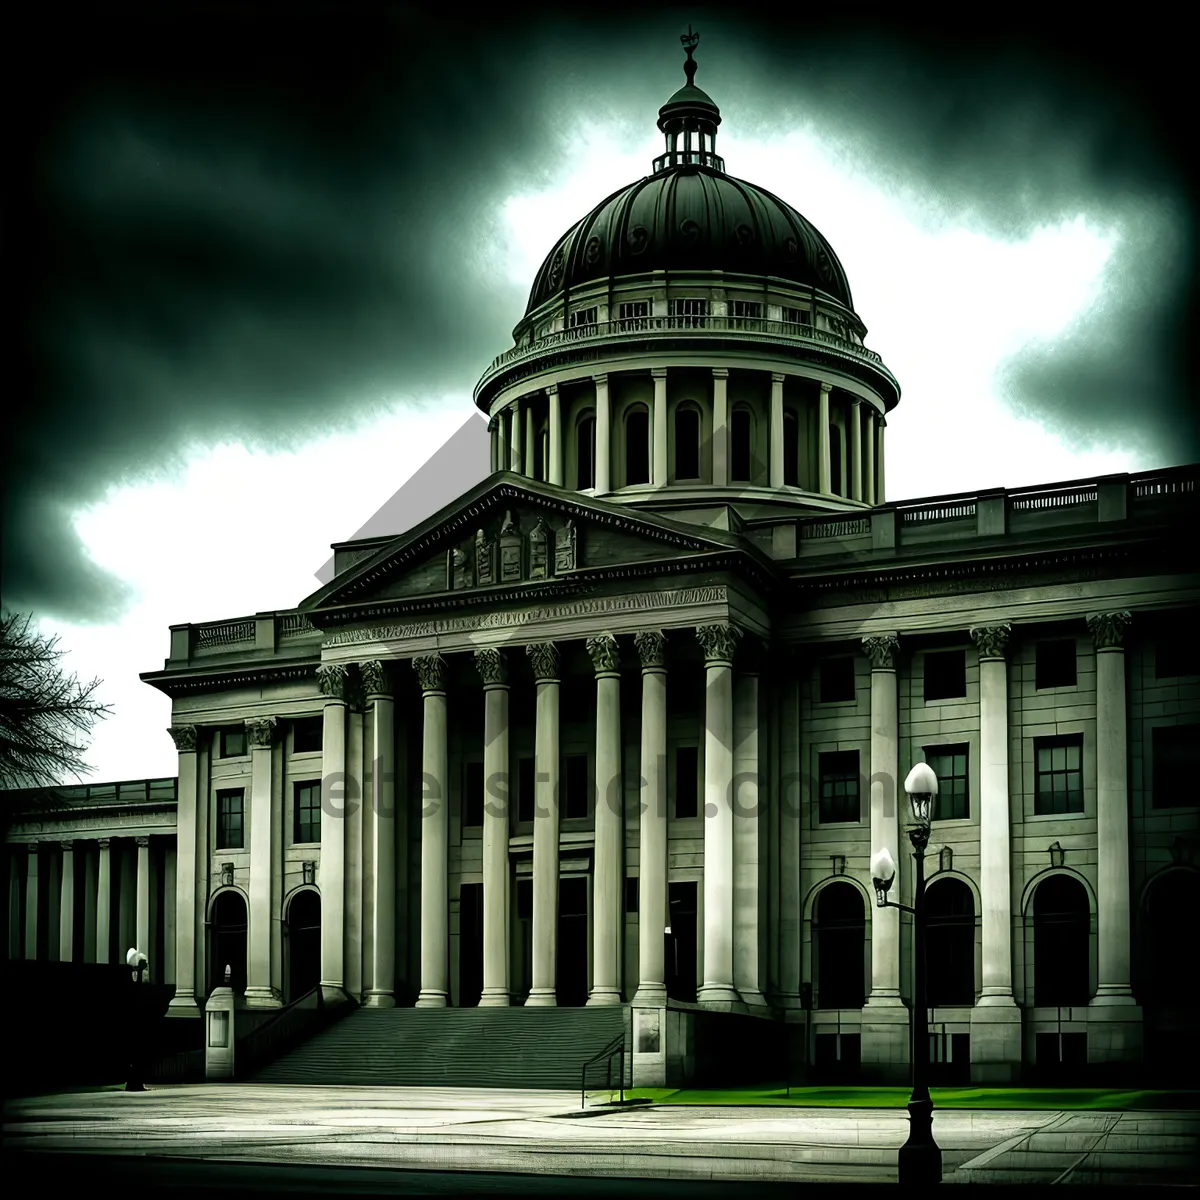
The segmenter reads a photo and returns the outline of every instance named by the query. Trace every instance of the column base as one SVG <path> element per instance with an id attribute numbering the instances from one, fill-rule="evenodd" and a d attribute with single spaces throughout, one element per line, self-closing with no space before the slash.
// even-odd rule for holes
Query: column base
<path id="1" fill-rule="evenodd" d="M 277 989 L 263 985 L 247 985 L 244 995 L 244 1007 L 252 1009 L 275 1008 L 282 1006 L 282 999 Z"/>
<path id="2" fill-rule="evenodd" d="M 889 990 L 879 989 L 871 992 L 866 1001 L 864 1008 L 906 1008 L 898 990 Z"/>
<path id="3" fill-rule="evenodd" d="M 343 984 L 322 981 L 320 985 L 322 1003 L 335 1005 L 345 1003 L 347 999 L 347 993 Z"/>
<path id="4" fill-rule="evenodd" d="M 376 1009 L 385 1009 L 395 1007 L 394 992 L 372 989 L 367 992 L 361 1007 Z"/>
<path id="5" fill-rule="evenodd" d="M 509 1007 L 511 1003 L 510 995 L 506 989 L 484 988 L 479 1003 L 479 1007 Z"/>
<path id="6" fill-rule="evenodd" d="M 748 1009 L 768 1009 L 770 1006 L 766 997 L 758 988 L 737 988 L 738 993 L 742 1001 Z"/>
<path id="7" fill-rule="evenodd" d="M 1011 994 L 997 991 L 979 998 L 970 1015 L 970 1076 L 972 1083 L 999 1085 L 1016 1083 L 1020 1077 L 1022 1068 L 1022 1015 Z"/>
<path id="8" fill-rule="evenodd" d="M 743 1009 L 742 999 L 735 988 L 728 984 L 714 983 L 703 983 L 697 991 L 697 1002 L 703 1007 L 718 1011 L 731 1011 Z"/>
<path id="9" fill-rule="evenodd" d="M 637 989 L 632 1002 L 635 1006 L 653 1006 L 660 1007 L 665 1006 L 668 998 L 665 984 L 659 983 L 641 983 Z"/>
<path id="10" fill-rule="evenodd" d="M 422 1008 L 442 1008 L 447 1007 L 448 999 L 448 992 L 429 989 L 422 989 L 417 999 L 415 1007 Z"/>
<path id="11" fill-rule="evenodd" d="M 620 1005 L 622 1001 L 619 991 L 615 988 L 593 988 L 586 1003 L 589 1006 L 609 1006 Z"/>
<path id="12" fill-rule="evenodd" d="M 1109 993 L 1095 996 L 1088 1006 L 1087 1036 L 1089 1064 L 1132 1064 L 1142 1062 L 1144 1045 L 1144 1027 L 1143 1012 L 1132 996 Z"/>
<path id="13" fill-rule="evenodd" d="M 170 1001 L 166 1015 L 167 1017 L 198 1018 L 201 1014 L 201 1008 L 194 995 L 190 993 L 176 994 Z"/>
<path id="14" fill-rule="evenodd" d="M 880 995 L 863 1009 L 859 1028 L 860 1036 L 861 1069 L 864 1081 L 875 1084 L 902 1084 L 910 1080 L 910 1012 L 896 997 Z"/>
<path id="15" fill-rule="evenodd" d="M 1089 1002 L 1088 1008 L 1097 1008 L 1109 1006 L 1115 1006 L 1129 1008 L 1140 1008 L 1127 983 L 1123 985 L 1099 985 L 1097 993 Z"/>
<path id="16" fill-rule="evenodd" d="M 555 988 L 532 988 L 524 1003 L 524 1007 L 557 1007 L 556 992 Z"/>

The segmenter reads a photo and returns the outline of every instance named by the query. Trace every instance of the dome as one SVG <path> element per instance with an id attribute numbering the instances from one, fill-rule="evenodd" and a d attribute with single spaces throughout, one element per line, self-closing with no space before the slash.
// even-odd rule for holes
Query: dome
<path id="1" fill-rule="evenodd" d="M 667 168 L 624 187 L 603 201 L 558 240 L 535 277 L 525 316 L 566 292 L 605 278 L 659 271 L 698 271 L 780 278 L 807 289 L 813 288 L 852 310 L 853 306 L 847 275 L 828 241 L 807 219 L 773 193 L 710 166 L 685 163 Z"/>

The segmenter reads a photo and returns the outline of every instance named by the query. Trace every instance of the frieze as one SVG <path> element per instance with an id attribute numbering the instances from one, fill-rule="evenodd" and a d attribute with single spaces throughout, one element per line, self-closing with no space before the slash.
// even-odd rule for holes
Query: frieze
<path id="1" fill-rule="evenodd" d="M 324 647 L 379 641 L 396 641 L 480 630 L 513 628 L 578 617 L 685 607 L 696 605 L 725 603 L 728 599 L 728 588 L 718 585 L 704 587 L 634 594 L 620 597 L 595 597 L 518 612 L 493 612 L 445 618 L 407 624 L 391 624 L 355 629 L 337 630 L 326 635 Z"/>
<path id="2" fill-rule="evenodd" d="M 539 682 L 556 681 L 559 677 L 559 653 L 556 645 L 551 642 L 526 644 L 526 653 L 531 663 L 535 679 Z"/>
<path id="3" fill-rule="evenodd" d="M 80 816 L 62 814 L 62 819 L 56 819 L 53 813 L 38 821 L 15 821 L 10 830 L 11 837 L 44 835 L 58 839 L 68 833 L 95 839 L 108 830 L 112 836 L 131 836 L 131 831 L 149 830 L 166 833 L 174 831 L 176 827 L 176 807 L 172 804 L 148 813 L 144 808 L 131 812 L 111 811 Z"/>

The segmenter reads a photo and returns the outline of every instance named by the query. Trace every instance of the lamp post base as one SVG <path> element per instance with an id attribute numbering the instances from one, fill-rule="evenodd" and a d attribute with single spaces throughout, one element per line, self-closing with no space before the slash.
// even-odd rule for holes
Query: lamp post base
<path id="1" fill-rule="evenodd" d="M 910 1119 L 910 1133 L 908 1139 L 898 1152 L 898 1181 L 901 1186 L 925 1186 L 942 1182 L 942 1158 L 941 1151 L 934 1141 L 932 1133 L 933 1102 L 929 1099 L 909 1101 L 908 1108 Z"/>

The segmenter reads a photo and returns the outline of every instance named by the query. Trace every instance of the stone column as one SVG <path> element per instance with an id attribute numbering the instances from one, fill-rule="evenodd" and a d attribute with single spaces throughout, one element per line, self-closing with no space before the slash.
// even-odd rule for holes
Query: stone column
<path id="1" fill-rule="evenodd" d="M 527 478 L 534 478 L 536 473 L 536 426 L 532 398 L 525 402 L 524 467 L 524 473 Z"/>
<path id="2" fill-rule="evenodd" d="M 886 419 L 880 417 L 878 425 L 878 441 L 876 471 L 877 475 L 875 503 L 881 505 L 886 502 L 884 460 Z"/>
<path id="3" fill-rule="evenodd" d="M 119 961 L 124 962 L 128 949 L 133 948 L 137 930 L 136 921 L 137 883 L 136 875 L 137 855 L 136 846 L 126 838 L 121 838 L 118 845 L 118 911 L 117 916 Z"/>
<path id="4" fill-rule="evenodd" d="M 898 635 L 886 634 L 865 637 L 862 644 L 871 662 L 871 732 L 869 793 L 870 799 L 870 855 L 886 846 L 897 865 L 897 880 L 892 894 L 897 900 L 902 893 L 902 874 L 911 860 L 911 848 L 901 844 L 899 805 L 908 801 L 902 796 L 898 768 L 898 707 L 896 661 L 898 653 Z M 900 998 L 900 934 L 899 910 L 869 905 L 871 932 L 871 983 L 862 1025 L 862 1060 L 869 1076 L 878 1079 L 906 1077 L 909 1048 L 908 1013 Z"/>
<path id="5" fill-rule="evenodd" d="M 1012 627 L 1006 623 L 969 629 L 978 650 L 980 710 L 979 816 L 980 830 L 980 879 L 982 934 L 982 990 L 972 1014 L 971 1045 L 973 1069 L 980 1081 L 1005 1082 L 1014 1080 L 1021 1066 L 1020 1017 L 1012 990 L 1012 880 L 1007 704 L 1008 696 L 1006 656 Z"/>
<path id="6" fill-rule="evenodd" d="M 137 870 L 136 875 L 135 942 L 136 948 L 149 956 L 151 949 L 150 935 L 151 869 L 149 836 L 142 835 L 135 838 Z M 151 962 L 149 968 L 151 978 L 156 978 L 162 969 Z"/>
<path id="7" fill-rule="evenodd" d="M 780 808 L 778 860 L 780 871 L 779 901 L 780 919 L 780 998 L 784 1007 L 800 1007 L 800 989 L 802 978 L 802 895 L 800 869 L 802 846 L 802 780 L 801 711 L 799 673 L 800 667 L 796 657 L 784 658 L 779 701 Z"/>
<path id="8" fill-rule="evenodd" d="M 595 390 L 595 475 L 594 494 L 598 496 L 608 493 L 610 489 L 611 448 L 611 414 L 608 377 L 606 373 L 594 376 Z"/>
<path id="9" fill-rule="evenodd" d="M 280 995 L 271 985 L 271 948 L 273 917 L 271 899 L 272 801 L 272 758 L 276 729 L 274 716 L 245 721 L 247 741 L 251 752 L 251 780 L 249 814 L 249 901 L 248 968 L 245 1000 L 247 1007 L 271 1007 L 280 1004 Z M 139 856 L 139 890 L 142 875 Z M 345 820 L 339 819 L 338 824 L 344 826 Z"/>
<path id="10" fill-rule="evenodd" d="M 867 428 L 865 438 L 865 454 L 863 498 L 867 504 L 872 505 L 876 504 L 876 455 L 875 451 L 877 439 L 876 416 L 874 408 L 868 405 L 866 414 Z"/>
<path id="11" fill-rule="evenodd" d="M 34 961 L 37 957 L 37 936 L 39 865 L 38 842 L 27 843 L 25 938 L 25 959 Z"/>
<path id="12" fill-rule="evenodd" d="M 497 447 L 496 470 L 505 471 L 511 468 L 511 459 L 510 438 L 508 428 L 508 414 L 504 409 L 497 413 L 495 418 L 497 427 Z"/>
<path id="13" fill-rule="evenodd" d="M 486 785 L 483 824 L 483 983 L 480 1006 L 508 1006 L 510 1002 L 508 945 L 509 805 L 513 781 L 509 757 L 509 693 L 506 664 L 501 648 L 489 647 L 475 650 L 475 662 L 484 686 L 484 776 Z"/>
<path id="14" fill-rule="evenodd" d="M 522 452 L 523 448 L 522 429 L 523 424 L 521 406 L 518 400 L 509 407 L 510 419 L 510 470 L 514 473 L 522 473 L 523 459 Z"/>
<path id="15" fill-rule="evenodd" d="M 64 840 L 60 843 L 62 852 L 60 917 L 59 922 L 59 962 L 69 962 L 73 959 L 74 932 L 75 866 L 74 852 L 75 848 L 75 840 Z"/>
<path id="16" fill-rule="evenodd" d="M 445 1007 L 448 999 L 449 932 L 448 921 L 448 847 L 449 807 L 446 683 L 446 662 L 437 652 L 413 659 L 423 695 L 423 802 L 421 828 L 421 973 L 417 1007 Z"/>
<path id="17" fill-rule="evenodd" d="M 548 481 L 553 485 L 562 486 L 564 482 L 561 409 L 561 400 L 558 384 L 552 384 L 545 389 L 548 400 L 548 439 L 549 461 L 547 469 Z"/>
<path id="18" fill-rule="evenodd" d="M 819 398 L 818 457 L 819 492 L 824 495 L 831 495 L 831 456 L 830 433 L 830 395 L 833 385 L 821 382 Z"/>
<path id="19" fill-rule="evenodd" d="M 698 993 L 699 1002 L 709 1007 L 728 1009 L 740 1001 L 734 986 L 734 925 L 733 885 L 734 845 L 732 795 L 733 773 L 733 715 L 732 658 L 742 630 L 728 624 L 703 625 L 696 630 L 706 661 L 704 781 L 704 873 L 703 877 L 704 933 L 703 983 Z"/>
<path id="20" fill-rule="evenodd" d="M 668 482 L 668 419 L 667 370 L 663 368 L 651 368 L 654 390 L 653 404 L 652 469 L 652 481 L 655 487 L 666 487 Z"/>
<path id="21" fill-rule="evenodd" d="M 1127 704 L 1123 637 L 1131 618 L 1127 611 L 1089 614 L 1086 621 L 1093 637 L 1096 657 L 1096 771 L 1097 821 L 1098 987 L 1093 1006 L 1134 1006 L 1130 984 L 1130 893 L 1127 735 Z M 1111 1057 L 1127 1057 L 1116 1052 Z"/>
<path id="22" fill-rule="evenodd" d="M 373 755 L 373 803 L 365 815 L 371 823 L 371 841 L 373 888 L 371 939 L 372 975 L 363 1006 L 374 1008 L 389 1008 L 395 1005 L 395 923 L 397 902 L 396 881 L 396 788 L 394 703 L 389 663 L 377 659 L 358 664 L 367 703 L 371 705 Z"/>
<path id="23" fill-rule="evenodd" d="M 641 753 L 640 769 L 644 788 L 641 805 L 639 845 L 639 983 L 633 1003 L 641 1005 L 665 1005 L 667 999 L 664 932 L 668 922 L 668 848 L 666 640 L 661 631 L 643 631 L 633 637 L 642 668 Z"/>
<path id="24" fill-rule="evenodd" d="M 320 836 L 321 855 L 318 880 L 321 905 L 321 989 L 326 998 L 341 1000 L 345 982 L 345 831 L 350 800 L 347 785 L 346 721 L 349 680 L 347 667 L 341 664 L 325 664 L 317 668 L 318 681 L 326 700 L 323 712 L 322 769 Z"/>
<path id="25" fill-rule="evenodd" d="M 556 1006 L 557 907 L 559 863 L 559 790 L 560 768 L 559 733 L 559 659 L 557 647 L 548 642 L 526 646 L 536 682 L 535 775 L 535 806 L 533 844 L 532 986 L 525 1003 L 529 1006 Z"/>
<path id="26" fill-rule="evenodd" d="M 766 915 L 762 910 L 762 872 L 766 872 L 766 863 L 760 853 L 766 818 L 764 813 L 765 789 L 760 789 L 760 678 L 757 672 L 743 669 L 733 681 L 733 778 L 732 782 L 734 855 L 734 985 L 740 997 L 747 1005 L 765 1008 L 767 1003 L 763 988 L 766 964 L 760 953 Z"/>
<path id="27" fill-rule="evenodd" d="M 615 637 L 607 632 L 587 640 L 586 647 L 594 667 L 596 679 L 595 836 L 593 894 L 594 898 L 593 941 L 594 960 L 592 988 L 588 1005 L 617 1004 L 621 1002 L 619 965 L 621 938 L 623 812 L 621 753 L 619 652 Z"/>
<path id="28" fill-rule="evenodd" d="M 769 435 L 769 483 L 772 488 L 782 488 L 784 484 L 784 462 L 783 389 L 785 375 L 781 373 L 771 373 L 771 384 Z"/>
<path id="29" fill-rule="evenodd" d="M 84 875 L 83 880 L 83 917 L 82 962 L 96 963 L 96 938 L 97 860 L 91 849 L 90 843 L 85 843 L 83 850 Z M 174 953 L 174 940 L 164 942 L 166 953 L 171 957 Z"/>
<path id="30" fill-rule="evenodd" d="M 111 838 L 101 838 L 98 842 L 97 905 L 96 926 L 96 963 L 107 964 L 111 958 L 111 898 L 112 882 L 111 859 Z M 171 1003 L 171 1012 L 177 1012 L 182 1009 L 196 1015 L 200 1014 L 195 1001 L 194 990 L 186 991 L 177 980 L 176 998 L 180 1001 L 177 1006 L 174 997 Z M 188 966 L 192 965 L 193 959 L 189 957 Z M 188 897 L 189 906 L 194 901 Z"/>
<path id="31" fill-rule="evenodd" d="M 847 410 L 850 423 L 851 443 L 850 481 L 851 485 L 850 494 L 852 499 L 860 502 L 863 498 L 863 464 L 862 441 L 862 408 L 860 400 L 852 396 Z"/>
<path id="32" fill-rule="evenodd" d="M 8 885 L 9 890 L 8 903 L 8 961 L 15 961 L 21 959 L 21 902 L 20 855 L 19 847 L 11 847 L 7 854 L 9 874 Z"/>
<path id="33" fill-rule="evenodd" d="M 206 897 L 200 888 L 204 876 L 198 869 L 198 823 L 207 817 L 207 798 L 200 795 L 197 744 L 197 726 L 181 725 L 168 729 L 178 753 L 175 896 L 176 928 L 174 943 L 166 952 L 174 954 L 176 990 L 169 1007 L 170 1015 L 199 1016 L 196 994 L 197 927 L 202 931 Z M 109 853 L 107 841 L 101 841 L 98 890 L 96 962 L 108 962 L 108 935 Z"/>
<path id="34" fill-rule="evenodd" d="M 711 471 L 712 485 L 718 487 L 727 486 L 730 481 L 730 449 L 729 416 L 727 392 L 728 369 L 715 367 L 712 371 L 713 381 L 712 450 L 711 459 Z"/>

